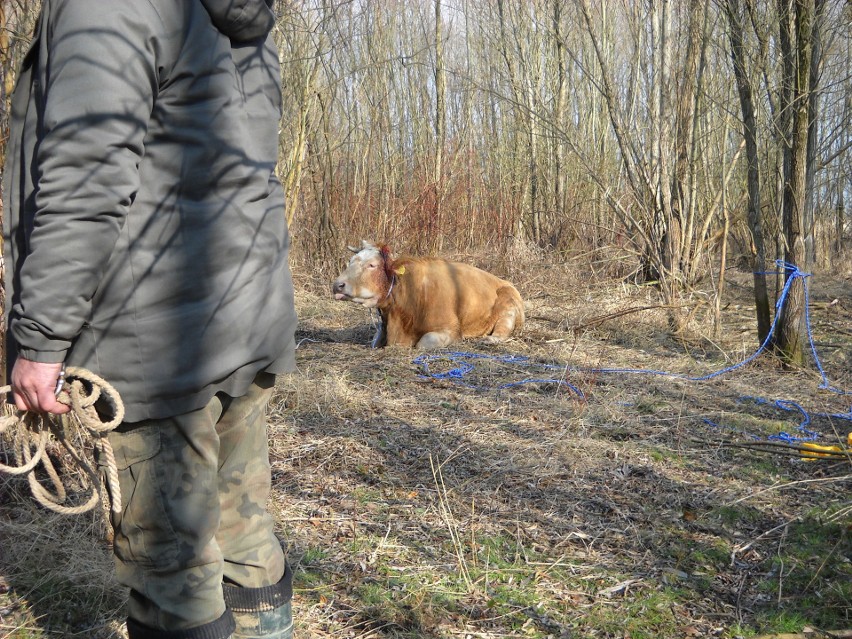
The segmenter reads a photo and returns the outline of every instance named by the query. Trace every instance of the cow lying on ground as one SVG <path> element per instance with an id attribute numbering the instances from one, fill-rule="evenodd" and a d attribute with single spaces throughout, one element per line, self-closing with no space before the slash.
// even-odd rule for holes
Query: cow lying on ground
<path id="1" fill-rule="evenodd" d="M 392 345 L 422 348 L 440 348 L 463 338 L 485 336 L 490 341 L 503 341 L 522 330 L 525 318 L 523 302 L 518 292 L 511 283 L 470 265 L 429 257 L 422 258 L 406 256 L 394 260 L 387 246 L 377 247 L 365 241 L 361 249 L 351 258 L 347 267 L 331 285 L 335 299 L 350 301 L 379 310 L 382 322 L 372 343 L 373 347 Z"/>

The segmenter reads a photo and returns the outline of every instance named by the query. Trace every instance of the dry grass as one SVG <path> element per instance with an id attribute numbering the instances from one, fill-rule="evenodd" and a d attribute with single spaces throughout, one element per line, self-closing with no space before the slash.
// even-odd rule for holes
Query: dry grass
<path id="1" fill-rule="evenodd" d="M 275 514 L 296 571 L 297 633 L 302 638 L 605 637 L 735 637 L 765 630 L 799 630 L 805 625 L 836 629 L 852 627 L 850 461 L 804 462 L 796 458 L 722 447 L 717 442 L 744 432 L 762 437 L 798 425 L 800 416 L 743 398 L 792 399 L 813 413 L 847 413 L 851 399 L 818 389 L 820 379 L 811 371 L 783 371 L 768 355 L 731 374 L 705 382 L 589 370 L 605 368 L 645 368 L 699 375 L 728 366 L 752 352 L 755 344 L 748 274 L 732 272 L 723 330 L 714 337 L 707 295 L 698 292 L 677 310 L 657 308 L 618 315 L 623 310 L 658 305 L 653 290 L 604 279 L 571 264 L 545 264 L 528 252 L 522 261 L 486 264 L 513 279 L 528 302 L 528 327 L 521 338 L 497 347 L 471 340 L 457 348 L 480 356 L 463 382 L 425 377 L 413 351 L 395 348 L 370 351 L 371 317 L 366 311 L 328 299 L 326 284 L 300 276 L 298 373 L 280 380 L 270 415 Z M 112 581 L 108 551 L 94 520 L 57 520 L 22 501 L 16 483 L 4 479 L 0 551 L 0 637 L 119 637 L 121 594 Z M 852 281 L 818 276 L 812 280 L 814 332 L 834 385 L 852 389 Z M 845 439 L 852 422 L 816 416 L 810 426 L 827 442 Z M 564 379 L 583 391 L 582 399 L 558 381 L 496 388 L 531 377 Z M 460 362 L 435 358 L 432 370 L 445 373 Z M 539 368 L 499 358 L 507 354 L 523 356 Z M 669 329 L 671 311 L 685 328 L 675 335 Z"/>

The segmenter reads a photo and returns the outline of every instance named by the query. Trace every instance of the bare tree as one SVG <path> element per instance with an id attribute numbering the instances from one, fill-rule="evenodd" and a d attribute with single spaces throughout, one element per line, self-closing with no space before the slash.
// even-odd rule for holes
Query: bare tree
<path id="1" fill-rule="evenodd" d="M 814 27 L 818 13 L 817 0 L 779 0 L 779 16 L 782 36 L 781 41 L 785 63 L 785 81 L 783 110 L 790 114 L 784 119 L 790 126 L 787 146 L 785 147 L 783 217 L 785 243 L 785 261 L 794 267 L 805 266 L 807 259 L 805 244 L 807 195 L 808 151 L 811 129 L 811 94 L 814 90 L 812 60 L 814 53 Z M 784 359 L 794 365 L 801 365 L 804 361 L 807 336 L 804 285 L 800 276 L 792 282 L 784 305 L 780 312 L 777 346 Z M 795 277 L 795 273 L 788 269 L 786 278 Z"/>
<path id="2" fill-rule="evenodd" d="M 443 172 L 444 147 L 446 143 L 446 75 L 444 64 L 443 29 L 441 10 L 441 0 L 435 0 L 435 142 L 434 185 L 434 218 L 436 223 L 439 227 L 442 218 Z M 438 250 L 442 245 L 441 240 L 444 235 L 438 234 Z"/>
<path id="3" fill-rule="evenodd" d="M 763 231 L 760 214 L 761 208 L 760 166 L 757 141 L 757 127 L 752 86 L 746 66 L 742 9 L 739 0 L 727 0 L 724 8 L 728 19 L 728 32 L 734 71 L 739 97 L 747 161 L 747 172 L 746 181 L 748 197 L 747 214 L 748 225 L 751 232 L 751 266 L 753 274 L 755 306 L 758 326 L 758 338 L 761 343 L 767 338 L 771 325 L 768 294 L 765 271 L 766 258 Z"/>
<path id="4" fill-rule="evenodd" d="M 522 154 L 517 158 L 526 164 L 523 193 L 525 201 L 527 228 L 518 227 L 517 232 L 519 236 L 526 233 L 534 244 L 543 245 L 540 142 L 542 137 L 540 103 L 538 92 L 541 85 L 541 64 L 542 32 L 535 16 L 529 12 L 537 5 L 531 6 L 497 0 L 500 35 L 499 40 L 500 54 L 506 66 L 514 116 L 524 141 Z"/>

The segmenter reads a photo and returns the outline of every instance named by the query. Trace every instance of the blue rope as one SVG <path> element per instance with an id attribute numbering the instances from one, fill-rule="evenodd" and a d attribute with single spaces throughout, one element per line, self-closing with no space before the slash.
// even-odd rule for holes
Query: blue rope
<path id="1" fill-rule="evenodd" d="M 739 369 L 752 362 L 768 348 L 777 329 L 778 321 L 790 290 L 796 279 L 802 278 L 805 300 L 805 321 L 811 354 L 821 377 L 819 388 L 841 395 L 848 395 L 852 393 L 831 385 L 827 374 L 818 355 L 813 336 L 809 310 L 810 297 L 808 279 L 811 275 L 801 271 L 794 265 L 777 259 L 776 264 L 781 270 L 773 273 L 786 275 L 785 283 L 775 307 L 775 315 L 767 335 L 756 351 L 741 361 L 720 370 L 697 376 L 651 369 L 575 367 L 534 362 L 522 355 L 489 355 L 456 351 L 420 355 L 412 361 L 422 369 L 421 378 L 445 379 L 474 390 L 504 389 L 532 383 L 551 383 L 566 388 L 583 400 L 586 396 L 578 387 L 561 378 L 530 378 L 488 387 L 471 384 L 464 381 L 465 376 L 474 370 L 474 366 L 469 360 L 487 359 L 510 365 L 532 366 L 547 370 L 556 370 L 585 374 L 637 374 L 661 376 L 690 381 L 707 381 Z M 778 409 L 788 412 L 798 412 L 803 418 L 796 428 L 802 435 L 796 435 L 784 432 L 768 437 L 786 442 L 811 441 L 820 437 L 818 433 L 807 428 L 811 421 L 811 415 L 797 402 L 790 400 L 775 400 L 772 404 Z M 445 372 L 437 373 L 431 371 L 429 363 L 436 360 L 450 360 L 455 367 Z M 815 413 L 816 416 L 852 421 L 852 406 L 847 413 Z M 741 400 L 752 400 L 759 404 L 770 404 L 767 399 L 747 397 Z M 704 419 L 704 423 L 721 428 L 717 423 Z"/>
<path id="2" fill-rule="evenodd" d="M 852 421 L 852 410 L 848 413 L 828 413 L 822 412 L 810 413 L 797 402 L 790 400 L 783 400 L 779 399 L 772 401 L 759 397 L 745 396 L 736 401 L 741 402 L 752 401 L 759 405 L 771 405 L 783 411 L 790 412 L 798 412 L 802 417 L 802 421 L 795 427 L 802 435 L 791 434 L 783 431 L 775 435 L 768 436 L 768 440 L 779 440 L 788 443 L 793 443 L 805 441 L 813 441 L 819 438 L 819 433 L 807 428 L 811 423 L 814 417 Z M 757 439 L 758 437 L 732 427 L 727 427 L 728 430 Z M 709 425 L 721 429 L 722 426 L 708 419 L 702 420 Z"/>
<path id="3" fill-rule="evenodd" d="M 607 368 L 593 369 L 578 369 L 578 372 L 644 374 L 663 376 L 692 381 L 706 381 L 729 373 L 745 366 L 753 361 L 767 349 L 775 334 L 781 313 L 792 285 L 797 278 L 802 278 L 805 297 L 805 319 L 810 349 L 822 381 L 819 387 L 841 395 L 848 395 L 852 393 L 830 385 L 827 374 L 818 356 L 813 337 L 808 306 L 809 302 L 809 292 L 808 279 L 811 275 L 800 271 L 796 266 L 785 262 L 777 259 L 776 264 L 789 273 L 775 306 L 776 312 L 767 335 L 756 351 L 741 361 L 728 367 L 701 376 L 693 376 L 656 370 Z M 770 274 L 782 274 L 777 271 Z"/>
<path id="4" fill-rule="evenodd" d="M 528 357 L 520 355 L 491 355 L 454 351 L 449 351 L 437 355 L 433 354 L 427 354 L 421 355 L 414 359 L 413 363 L 421 367 L 424 372 L 419 377 L 449 380 L 454 382 L 461 386 L 475 390 L 501 390 L 532 383 L 545 384 L 554 384 L 560 387 L 566 388 L 583 400 L 586 396 L 578 387 L 560 378 L 528 378 L 495 386 L 480 386 L 464 382 L 464 377 L 475 369 L 473 364 L 462 360 L 475 359 L 486 359 L 509 365 L 533 366 L 548 370 L 563 370 L 567 368 L 562 366 L 536 362 L 531 362 Z M 434 360 L 449 360 L 455 364 L 455 368 L 439 373 L 431 372 L 429 363 Z"/>
<path id="5" fill-rule="evenodd" d="M 783 411 L 790 412 L 797 412 L 801 415 L 802 420 L 795 428 L 804 435 L 794 435 L 783 431 L 775 435 L 768 436 L 769 440 L 778 440 L 790 443 L 801 441 L 813 441 L 819 438 L 819 433 L 807 428 L 810 424 L 812 420 L 811 414 L 806 411 L 800 404 L 794 401 L 777 399 L 772 402 L 760 397 L 743 397 L 738 401 L 743 402 L 751 400 L 760 405 L 766 405 L 770 404 Z M 817 416 L 824 416 L 820 412 Z"/>

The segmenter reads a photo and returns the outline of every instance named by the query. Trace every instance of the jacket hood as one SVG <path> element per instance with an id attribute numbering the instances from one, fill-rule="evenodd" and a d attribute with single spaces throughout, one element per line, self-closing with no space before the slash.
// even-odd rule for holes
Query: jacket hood
<path id="1" fill-rule="evenodd" d="M 274 23 L 274 15 L 270 7 L 273 0 L 200 0 L 210 15 L 213 23 L 221 32 L 232 40 L 238 42 L 244 42 L 266 37 Z"/>

